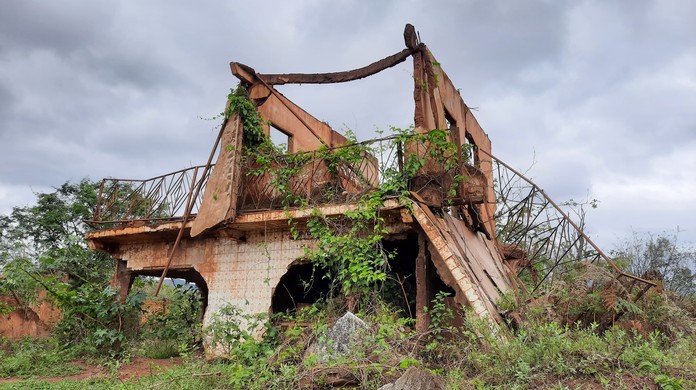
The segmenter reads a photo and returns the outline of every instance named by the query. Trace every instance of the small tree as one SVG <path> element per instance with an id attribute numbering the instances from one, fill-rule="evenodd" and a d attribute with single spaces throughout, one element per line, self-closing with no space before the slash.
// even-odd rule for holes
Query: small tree
<path id="1" fill-rule="evenodd" d="M 674 233 L 664 232 L 658 235 L 633 232 L 632 236 L 621 243 L 619 247 L 611 252 L 618 262 L 624 264 L 627 271 L 639 276 L 645 275 L 649 277 L 655 272 L 663 279 L 665 288 L 684 296 L 696 294 L 696 251 L 692 248 L 679 243 L 678 238 L 678 232 Z"/>
<path id="2" fill-rule="evenodd" d="M 26 306 L 35 301 L 39 289 L 45 289 L 64 314 L 56 331 L 68 345 L 87 340 L 105 350 L 119 346 L 125 338 L 126 323 L 132 323 L 142 300 L 142 295 L 132 294 L 124 305 L 118 301 L 118 292 L 109 286 L 110 277 L 113 272 L 112 262 L 106 254 L 89 250 L 83 236 L 89 228 L 81 221 L 90 218 L 96 201 L 99 184 L 85 179 L 77 183 L 67 182 L 50 193 L 36 193 L 36 205 L 14 208 L 10 215 L 0 216 L 0 293 L 14 296 L 20 305 Z"/>

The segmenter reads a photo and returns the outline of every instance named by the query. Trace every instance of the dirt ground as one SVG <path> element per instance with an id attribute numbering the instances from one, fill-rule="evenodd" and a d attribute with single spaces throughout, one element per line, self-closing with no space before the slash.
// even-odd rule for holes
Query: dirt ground
<path id="1" fill-rule="evenodd" d="M 127 364 L 122 365 L 118 371 L 118 378 L 121 380 L 151 375 L 155 373 L 160 369 L 167 368 L 176 365 L 181 364 L 181 358 L 159 359 L 155 359 L 140 357 L 135 357 Z M 65 380 L 83 380 L 102 377 L 107 377 L 112 375 L 107 367 L 89 365 L 81 361 L 77 361 L 70 364 L 80 367 L 83 371 L 77 374 L 71 376 L 55 377 L 44 377 L 32 378 L 35 380 L 54 382 Z M 19 378 L 0 378 L 0 384 L 15 383 L 20 382 L 27 379 Z"/>

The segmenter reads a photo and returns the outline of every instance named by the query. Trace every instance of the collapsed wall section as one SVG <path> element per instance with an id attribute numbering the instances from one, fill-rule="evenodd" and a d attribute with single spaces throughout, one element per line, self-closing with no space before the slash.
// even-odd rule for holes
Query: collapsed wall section
<path id="1" fill-rule="evenodd" d="M 499 255 L 495 249 L 495 245 L 480 233 L 475 233 L 471 231 L 460 221 L 446 214 L 438 216 L 433 213 L 428 206 L 414 202 L 411 211 L 426 235 L 434 264 L 438 273 L 445 283 L 456 291 L 455 300 L 464 307 L 470 307 L 478 318 L 486 319 L 492 329 L 497 329 L 502 320 L 496 307 L 496 303 L 500 295 L 511 290 L 510 276 Z"/>
<path id="2" fill-rule="evenodd" d="M 50 335 L 50 330 L 60 321 L 61 313 L 57 306 L 47 296 L 46 290 L 40 289 L 37 294 L 35 302 L 27 304 L 14 295 L 8 295 L 0 296 L 0 304 L 12 309 L 0 317 L 0 337 L 6 337 L 12 339 L 20 339 L 24 337 L 46 337 Z"/>

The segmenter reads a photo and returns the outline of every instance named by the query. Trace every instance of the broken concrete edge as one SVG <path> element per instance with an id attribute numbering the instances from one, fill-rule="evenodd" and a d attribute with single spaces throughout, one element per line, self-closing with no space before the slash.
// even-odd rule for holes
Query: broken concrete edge
<path id="1" fill-rule="evenodd" d="M 470 307 L 476 316 L 486 321 L 489 327 L 494 333 L 498 333 L 503 320 L 496 308 L 496 303 L 489 300 L 481 289 L 480 285 L 474 282 L 474 278 L 469 271 L 465 269 L 464 264 L 468 259 L 456 256 L 447 245 L 447 241 L 440 227 L 437 226 L 437 219 L 426 205 L 419 205 L 418 202 L 413 202 L 411 207 L 414 216 L 425 233 L 435 250 L 433 261 L 437 271 L 441 276 L 444 282 L 456 291 L 455 300 L 464 307 Z"/>
<path id="2" fill-rule="evenodd" d="M 242 121 L 238 113 L 233 113 L 226 122 L 222 132 L 221 145 L 215 166 L 208 179 L 198 213 L 191 226 L 190 236 L 194 237 L 208 230 L 226 219 L 234 218 L 236 214 L 236 207 L 240 178 L 239 164 L 241 156 L 239 152 L 242 147 L 243 130 Z"/>
<path id="3" fill-rule="evenodd" d="M 318 212 L 326 216 L 333 216 L 342 215 L 349 211 L 355 210 L 360 205 L 353 203 L 323 206 L 308 208 L 285 210 L 262 211 L 238 214 L 232 221 L 226 221 L 217 228 L 226 229 L 237 229 L 244 231 L 255 228 L 257 224 L 286 221 L 290 219 L 295 220 L 303 220 L 311 217 L 313 213 Z M 178 232 L 182 226 L 182 221 L 177 222 L 171 222 L 155 225 L 124 226 L 88 232 L 85 236 L 92 250 L 103 250 L 100 241 L 106 241 L 110 238 L 127 236 L 144 235 L 155 233 L 165 233 Z M 396 198 L 387 198 L 383 204 L 380 210 L 391 210 L 406 207 Z M 184 228 L 189 230 L 196 219 L 188 220 Z M 208 234 L 221 234 L 214 228 Z"/>

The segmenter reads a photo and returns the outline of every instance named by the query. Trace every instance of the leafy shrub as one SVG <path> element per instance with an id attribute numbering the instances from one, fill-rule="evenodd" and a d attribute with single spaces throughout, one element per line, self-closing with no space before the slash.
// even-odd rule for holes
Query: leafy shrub
<path id="1" fill-rule="evenodd" d="M 228 358 L 245 362 L 251 362 L 271 352 L 273 347 L 274 337 L 277 333 L 269 321 L 267 315 L 259 314 L 251 315 L 245 313 L 236 306 L 228 304 L 220 308 L 214 315 L 210 323 L 204 330 L 208 336 L 209 343 L 212 348 L 221 352 Z"/>
<path id="2" fill-rule="evenodd" d="M 142 331 L 141 336 L 144 340 L 143 346 L 147 356 L 154 355 L 165 357 L 178 356 L 181 351 L 193 349 L 201 345 L 201 332 L 202 304 L 199 290 L 188 285 L 176 285 L 172 287 L 166 286 L 161 292 L 163 306 L 147 315 Z"/>
<path id="3" fill-rule="evenodd" d="M 56 333 L 61 340 L 71 345 L 79 344 L 81 343 L 92 347 L 93 352 L 102 353 L 117 354 L 123 350 L 125 342 L 128 336 L 133 334 L 138 322 L 140 308 L 144 299 L 144 294 L 136 292 L 129 295 L 124 303 L 120 302 L 118 290 L 112 287 L 101 288 L 99 285 L 87 284 L 72 289 L 68 284 L 57 284 L 53 290 L 62 311 L 62 317 L 56 329 Z"/>

